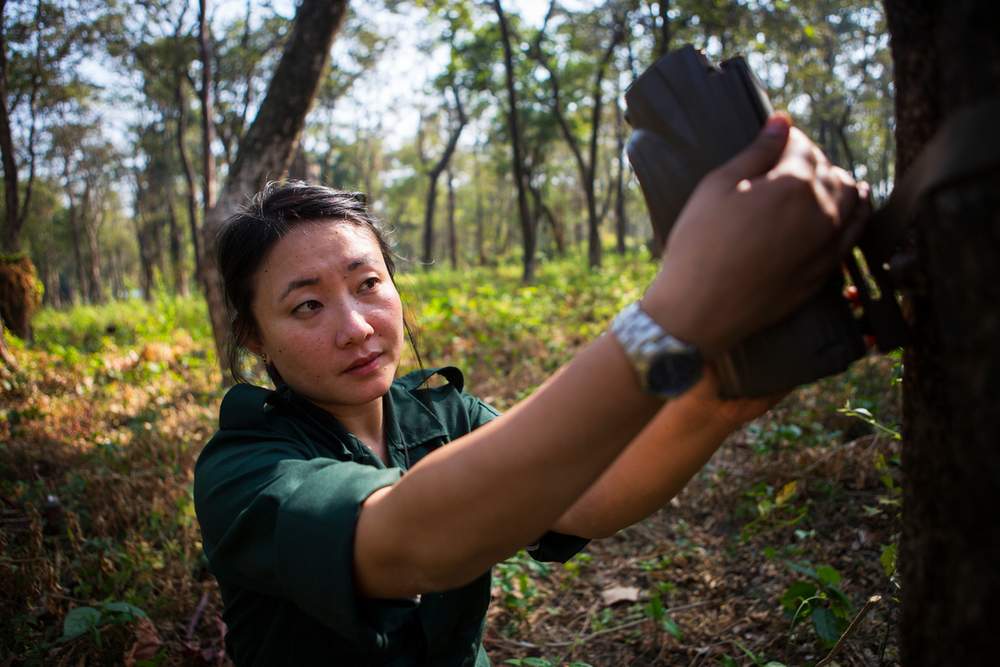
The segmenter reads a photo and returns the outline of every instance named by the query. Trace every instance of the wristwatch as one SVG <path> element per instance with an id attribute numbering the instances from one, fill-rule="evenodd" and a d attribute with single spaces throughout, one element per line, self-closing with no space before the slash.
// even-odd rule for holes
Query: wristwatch
<path id="1" fill-rule="evenodd" d="M 704 361 L 697 347 L 679 340 L 666 332 L 646 313 L 642 310 L 638 302 L 633 302 L 620 311 L 611 324 L 610 332 L 620 343 L 637 374 L 640 386 L 644 391 L 665 398 L 676 397 L 694 385 L 701 378 Z"/>

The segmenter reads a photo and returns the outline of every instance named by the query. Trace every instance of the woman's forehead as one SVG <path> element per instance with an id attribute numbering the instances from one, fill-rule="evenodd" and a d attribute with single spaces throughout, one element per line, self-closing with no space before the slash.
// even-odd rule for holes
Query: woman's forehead
<path id="1" fill-rule="evenodd" d="M 291 230 L 273 246 L 255 276 L 260 288 L 262 282 L 267 284 L 301 274 L 335 271 L 345 273 L 352 271 L 360 265 L 370 265 L 383 269 L 385 265 L 380 246 L 373 232 L 365 227 L 348 222 L 323 222 L 300 224 Z"/>
<path id="2" fill-rule="evenodd" d="M 381 259 L 381 248 L 373 232 L 364 226 L 344 221 L 321 222 L 301 224 L 295 227 L 276 243 L 269 254 L 268 261 L 278 260 L 307 261 L 311 259 L 326 261 L 337 258 L 351 258 L 356 255 L 373 254 Z"/>

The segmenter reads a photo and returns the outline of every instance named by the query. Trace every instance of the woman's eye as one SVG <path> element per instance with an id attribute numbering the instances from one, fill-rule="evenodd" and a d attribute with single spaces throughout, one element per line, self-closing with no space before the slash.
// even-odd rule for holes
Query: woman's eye
<path id="1" fill-rule="evenodd" d="M 378 285 L 379 281 L 378 277 L 373 276 L 367 279 L 362 283 L 361 287 L 362 291 L 370 291 L 374 289 Z"/>
<path id="2" fill-rule="evenodd" d="M 322 304 L 316 300 L 307 300 L 297 306 L 293 309 L 293 313 L 311 312 L 317 310 L 322 307 Z"/>

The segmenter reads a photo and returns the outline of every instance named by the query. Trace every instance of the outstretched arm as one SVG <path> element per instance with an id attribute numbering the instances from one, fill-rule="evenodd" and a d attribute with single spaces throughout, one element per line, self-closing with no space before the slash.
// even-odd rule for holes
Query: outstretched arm
<path id="1" fill-rule="evenodd" d="M 356 584 L 361 594 L 373 597 L 401 597 L 463 585 L 551 528 L 594 483 L 655 414 L 655 431 L 637 444 L 664 438 L 688 428 L 684 421 L 674 422 L 670 406 L 657 416 L 662 403 L 640 391 L 634 372 L 616 340 L 604 335 L 581 352 L 529 398 L 502 417 L 426 457 L 396 484 L 376 491 L 364 503 L 358 519 L 354 548 Z M 835 267 L 853 232 L 847 222 L 858 201 L 857 189 L 846 174 L 832 170 L 817 149 L 799 133 L 790 134 L 787 118 L 775 115 L 755 143 L 701 183 L 669 239 L 663 269 L 644 297 L 643 308 L 667 331 L 712 353 L 781 316 L 807 297 Z M 711 453 L 679 461 L 674 478 L 685 481 Z"/>
<path id="2" fill-rule="evenodd" d="M 553 526 L 555 531 L 590 538 L 607 537 L 655 512 L 681 491 L 687 483 L 709 460 L 728 435 L 744 423 L 768 410 L 780 397 L 728 401 L 718 398 L 718 381 L 710 370 L 697 385 L 680 397 L 666 404 L 587 491 L 581 496 Z"/>

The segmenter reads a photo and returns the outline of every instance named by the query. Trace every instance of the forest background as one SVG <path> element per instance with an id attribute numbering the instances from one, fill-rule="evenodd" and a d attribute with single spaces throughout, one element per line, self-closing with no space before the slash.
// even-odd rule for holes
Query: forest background
<path id="1" fill-rule="evenodd" d="M 2 654 L 7 663 L 215 664 L 224 660 L 217 591 L 205 568 L 190 498 L 191 465 L 213 427 L 222 378 L 211 316 L 211 231 L 229 187 L 263 149 L 264 100 L 292 40 L 295 7 L 279 2 L 37 2 L 3 2 L 0 141 L 5 171 L 3 249 L 10 276 L 2 296 L 8 360 L 0 403 Z M 366 193 L 372 209 L 394 229 L 403 296 L 413 311 L 424 360 L 467 368 L 470 388 L 501 408 L 509 407 L 602 330 L 617 308 L 635 298 L 656 271 L 656 251 L 642 198 L 623 153 L 628 134 L 621 94 L 643 68 L 669 49 L 691 42 L 716 60 L 743 53 L 766 86 L 776 108 L 785 108 L 833 160 L 873 186 L 875 200 L 885 200 L 895 176 L 892 62 L 883 8 L 878 4 L 845 1 L 463 2 L 354 2 L 341 17 L 329 67 L 320 66 L 303 109 L 301 134 L 284 140 L 287 168 L 256 176 L 301 178 Z M 542 566 L 521 555 L 497 567 L 488 646 L 496 662 L 535 664 L 813 664 L 832 651 L 840 664 L 891 664 L 898 659 L 895 561 L 899 527 L 899 357 L 864 360 L 844 376 L 804 389 L 738 435 L 670 509 L 559 567 Z"/>

